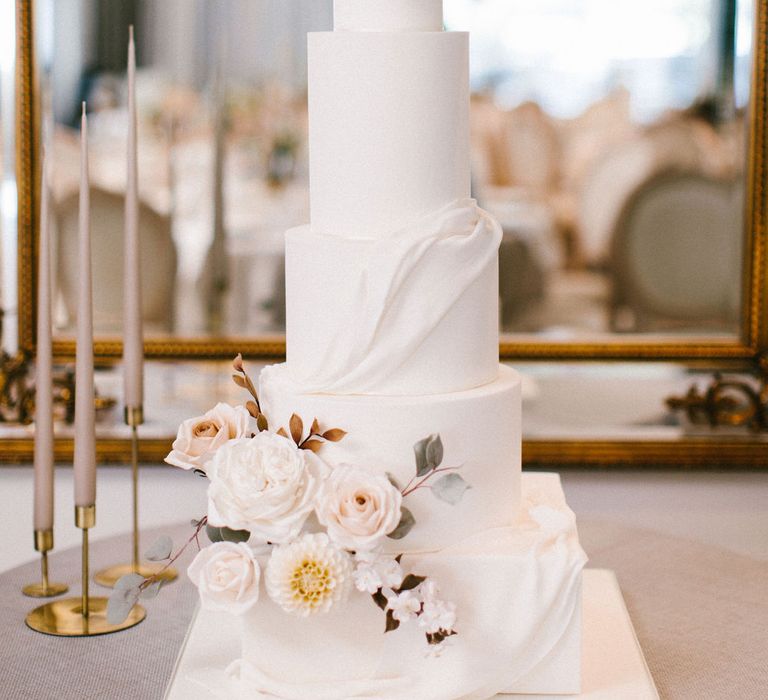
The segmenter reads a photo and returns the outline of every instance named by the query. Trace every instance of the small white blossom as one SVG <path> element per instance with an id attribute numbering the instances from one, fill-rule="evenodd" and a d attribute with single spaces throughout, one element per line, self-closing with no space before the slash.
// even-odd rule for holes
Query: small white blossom
<path id="1" fill-rule="evenodd" d="M 356 555 L 357 565 L 353 577 L 357 590 L 371 594 L 382 588 L 396 589 L 402 584 L 404 573 L 400 564 L 393 558 L 366 552 Z"/>
<path id="2" fill-rule="evenodd" d="M 433 579 L 428 578 L 421 583 L 417 589 L 421 600 L 425 603 L 437 601 L 439 598 L 439 590 L 437 584 Z"/>
<path id="3" fill-rule="evenodd" d="M 412 590 L 404 591 L 399 594 L 390 589 L 384 589 L 383 594 L 387 600 L 387 610 L 392 611 L 393 618 L 399 622 L 406 622 L 416 617 L 421 608 L 421 602 L 416 594 Z"/>
<path id="4" fill-rule="evenodd" d="M 420 626 L 428 634 L 434 634 L 440 632 L 451 632 L 456 622 L 456 608 L 455 604 L 448 602 L 435 599 L 424 603 L 422 612 L 418 621 Z"/>

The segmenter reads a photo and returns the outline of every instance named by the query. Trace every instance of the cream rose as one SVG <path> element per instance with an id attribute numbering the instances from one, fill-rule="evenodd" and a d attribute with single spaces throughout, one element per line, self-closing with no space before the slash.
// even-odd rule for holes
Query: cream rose
<path id="1" fill-rule="evenodd" d="M 206 472 L 208 463 L 218 449 L 229 441 L 250 435 L 252 429 L 250 413 L 243 407 L 220 403 L 204 415 L 184 421 L 179 428 L 177 436 L 172 445 L 172 450 L 165 459 L 166 463 L 188 470 L 195 469 Z"/>
<path id="2" fill-rule="evenodd" d="M 264 430 L 252 438 L 232 440 L 218 450 L 209 464 L 207 473 L 210 481 L 208 492 L 208 516 L 210 524 L 238 530 L 247 530 L 261 542 L 286 543 L 298 536 L 307 517 L 313 509 L 320 482 L 328 468 L 309 450 L 301 450 L 289 439 Z"/>
<path id="3" fill-rule="evenodd" d="M 247 543 L 219 542 L 202 549 L 197 555 L 188 569 L 188 576 L 198 589 L 203 609 L 223 611 L 235 614 L 243 614 L 257 602 L 259 595 L 260 567 Z"/>
<path id="4" fill-rule="evenodd" d="M 318 519 L 326 529 L 331 540 L 340 547 L 356 551 L 369 551 L 377 547 L 386 536 L 398 527 L 401 517 L 402 495 L 384 474 L 379 474 L 354 466 L 343 465 L 334 469 L 324 484 L 316 508 Z"/>

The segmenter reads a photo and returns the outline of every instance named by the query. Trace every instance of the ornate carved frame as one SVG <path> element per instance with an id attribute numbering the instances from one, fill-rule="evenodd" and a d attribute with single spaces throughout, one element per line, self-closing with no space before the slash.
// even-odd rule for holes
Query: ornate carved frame
<path id="1" fill-rule="evenodd" d="M 768 92 L 768 0 L 756 0 L 752 74 L 745 221 L 745 260 L 743 268 L 743 311 L 740 337 L 735 340 L 702 338 L 644 340 L 632 339 L 569 343 L 544 342 L 533 336 L 505 337 L 500 344 L 500 357 L 505 360 L 539 360 L 544 361 L 609 360 L 676 361 L 714 367 L 755 370 L 768 347 L 768 203 L 766 192 L 768 147 L 766 132 Z M 34 0 L 17 0 L 17 47 L 16 80 L 17 102 L 18 262 L 19 350 L 33 354 L 35 347 L 35 279 L 38 221 L 40 122 L 34 42 Z M 730 464 L 748 466 L 768 466 L 768 450 L 765 442 L 714 437 L 663 442 L 599 442 L 531 441 L 524 444 L 524 461 L 529 465 L 562 464 L 666 464 L 697 466 Z M 219 338 L 215 339 L 152 339 L 145 342 L 146 357 L 160 359 L 228 359 L 238 352 L 252 358 L 279 358 L 285 355 L 285 343 L 282 337 L 264 337 L 256 339 Z M 96 357 L 107 364 L 121 357 L 120 340 L 99 340 L 95 344 Z M 31 443 L 23 441 L 1 441 L 3 458 L 19 460 L 31 456 Z M 99 446 L 103 459 L 125 459 L 127 443 L 101 440 Z M 54 355 L 63 360 L 74 358 L 75 344 L 70 340 L 54 340 Z M 166 449 L 167 445 L 144 442 L 144 458 L 155 460 Z M 72 447 L 64 441 L 59 445 L 62 459 L 69 455 Z"/>

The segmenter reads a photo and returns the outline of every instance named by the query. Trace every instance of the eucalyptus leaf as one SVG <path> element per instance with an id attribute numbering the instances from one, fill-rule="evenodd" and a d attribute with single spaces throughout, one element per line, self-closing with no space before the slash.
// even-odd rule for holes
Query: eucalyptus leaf
<path id="1" fill-rule="evenodd" d="M 471 487 L 458 473 L 450 473 L 439 478 L 431 487 L 432 493 L 438 498 L 452 505 L 458 504 L 462 499 L 465 492 Z"/>
<path id="2" fill-rule="evenodd" d="M 119 589 L 115 588 L 109 598 L 107 605 L 107 619 L 110 624 L 116 625 L 122 623 L 128 616 L 139 598 L 139 592 L 138 588 Z"/>
<path id="3" fill-rule="evenodd" d="M 221 531 L 221 528 L 209 525 L 206 525 L 206 534 L 211 543 L 216 543 L 224 541 Z"/>
<path id="4" fill-rule="evenodd" d="M 157 539 L 145 553 L 145 557 L 147 560 L 156 562 L 165 560 L 170 558 L 173 547 L 173 540 L 167 535 L 163 535 Z"/>
<path id="5" fill-rule="evenodd" d="M 398 482 L 396 478 L 392 473 L 388 472 L 387 471 L 386 475 L 390 483 L 398 490 L 402 490 L 401 486 Z"/>
<path id="6" fill-rule="evenodd" d="M 437 468 L 442 463 L 444 454 L 444 447 L 440 435 L 433 435 L 429 440 L 426 447 L 426 454 L 427 464 L 433 469 Z"/>
<path id="7" fill-rule="evenodd" d="M 430 436 L 419 441 L 414 445 L 414 449 L 416 465 L 416 470 L 417 476 L 424 476 L 431 470 L 428 466 L 426 451 Z"/>
<path id="8" fill-rule="evenodd" d="M 250 539 L 251 533 L 245 530 L 233 530 L 226 527 L 221 527 L 219 530 L 222 541 L 235 543 L 246 542 Z"/>
<path id="9" fill-rule="evenodd" d="M 158 580 L 146 587 L 140 591 L 140 598 L 147 599 L 151 599 L 156 597 L 160 591 L 163 584 L 163 580 Z"/>
<path id="10" fill-rule="evenodd" d="M 408 534 L 415 524 L 415 519 L 412 513 L 408 508 L 402 507 L 401 510 L 401 519 L 397 527 L 392 532 L 387 535 L 390 539 L 398 540 L 403 538 Z"/>
<path id="11" fill-rule="evenodd" d="M 122 591 L 136 589 L 145 581 L 144 577 L 136 573 L 130 573 L 124 575 L 118 579 L 114 586 L 114 591 Z"/>

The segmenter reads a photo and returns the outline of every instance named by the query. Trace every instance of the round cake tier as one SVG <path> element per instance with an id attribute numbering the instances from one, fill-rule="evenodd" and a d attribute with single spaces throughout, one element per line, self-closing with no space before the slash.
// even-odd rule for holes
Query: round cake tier
<path id="1" fill-rule="evenodd" d="M 324 444 L 318 455 L 331 465 L 350 464 L 375 469 L 392 475 L 401 487 L 417 483 L 414 444 L 426 437 L 439 433 L 444 447 L 444 457 L 440 467 L 456 469 L 435 474 L 424 485 L 429 486 L 446 474 L 458 474 L 469 487 L 463 494 L 453 492 L 459 502 L 452 504 L 437 497 L 430 488 L 421 488 L 404 498 L 404 505 L 413 513 L 416 522 L 410 533 L 402 540 L 387 540 L 387 551 L 396 552 L 437 550 L 484 530 L 513 523 L 520 501 L 521 400 L 519 375 L 509 367 L 500 366 L 498 378 L 487 385 L 466 391 L 440 395 L 416 397 L 349 396 L 305 393 L 290 379 L 285 364 L 264 368 L 259 379 L 259 393 L 263 411 L 269 418 L 272 429 L 287 428 L 292 414 L 300 415 L 307 429 L 316 417 L 322 430 L 339 427 L 348 433 L 341 442 Z"/>
<path id="2" fill-rule="evenodd" d="M 442 0 L 364 0 L 334 0 L 334 29 L 340 31 L 441 31 L 443 27 L 443 5 Z"/>
<path id="3" fill-rule="evenodd" d="M 317 233 L 354 238 L 389 237 L 421 215 L 439 209 L 450 202 L 470 196 L 468 37 L 467 33 L 428 32 L 337 32 L 310 33 L 309 38 L 309 129 L 311 224 Z"/>
<path id="4" fill-rule="evenodd" d="M 556 474 L 527 475 L 524 497 L 530 509 L 513 528 L 501 528 L 471 536 L 440 552 L 402 557 L 404 571 L 432 578 L 440 590 L 440 598 L 456 604 L 456 635 L 436 654 L 430 655 L 423 631 L 413 619 L 404 623 L 395 631 L 384 634 L 383 613 L 366 594 L 353 590 L 347 601 L 323 615 L 301 618 L 287 614 L 264 595 L 241 621 L 242 661 L 239 665 L 239 688 L 243 698 L 258 690 L 279 697 L 327 697 L 437 700 L 495 697 L 497 693 L 529 692 L 538 682 L 546 693 L 579 693 L 581 669 L 581 572 L 587 558 L 579 545 L 573 513 L 566 505 Z"/>
<path id="5" fill-rule="evenodd" d="M 497 240 L 501 233 L 494 226 L 476 233 L 473 239 L 457 237 L 448 241 L 438 241 L 428 250 L 388 239 L 378 241 L 349 239 L 318 235 L 308 226 L 290 230 L 286 236 L 286 328 L 288 369 L 292 379 L 307 392 L 390 395 L 423 395 L 465 390 L 492 382 L 498 374 L 498 273 Z"/>

